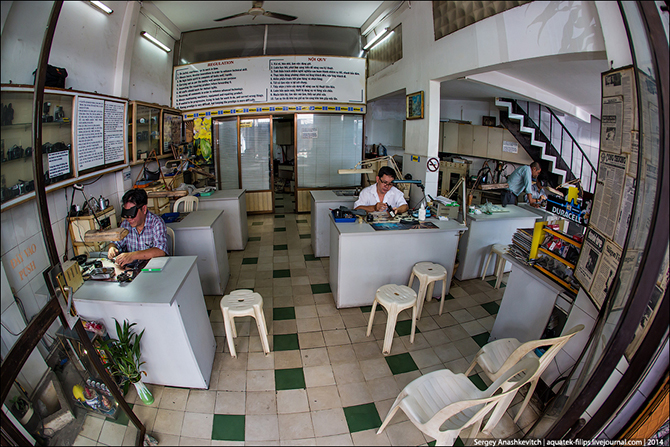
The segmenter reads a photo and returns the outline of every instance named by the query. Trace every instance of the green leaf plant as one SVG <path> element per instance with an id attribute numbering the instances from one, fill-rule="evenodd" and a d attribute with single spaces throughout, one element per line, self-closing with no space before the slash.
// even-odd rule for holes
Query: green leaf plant
<path id="1" fill-rule="evenodd" d="M 102 342 L 102 347 L 107 351 L 112 362 L 108 363 L 107 366 L 113 376 L 121 377 L 124 393 L 127 392 L 130 383 L 135 383 L 141 381 L 141 375 L 147 373 L 140 368 L 145 362 L 140 361 L 141 354 L 140 343 L 145 330 L 143 330 L 137 335 L 132 329 L 137 323 L 130 324 L 128 320 L 125 320 L 122 327 L 115 318 L 115 322 L 118 339 L 111 338 Z"/>

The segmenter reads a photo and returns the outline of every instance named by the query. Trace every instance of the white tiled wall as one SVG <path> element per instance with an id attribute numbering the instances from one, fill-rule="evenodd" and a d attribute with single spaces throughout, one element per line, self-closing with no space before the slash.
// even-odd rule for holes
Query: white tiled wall
<path id="1" fill-rule="evenodd" d="M 50 265 L 38 215 L 36 203 L 35 199 L 1 212 L 0 254 L 2 262 L 2 323 L 15 333 L 19 333 L 26 324 L 13 297 L 17 296 L 23 305 L 28 322 L 38 313 L 48 300 L 43 273 Z M 47 202 L 54 240 L 61 262 L 65 251 L 67 224 L 67 217 L 74 188 L 68 187 L 47 194 Z M 120 201 L 125 187 L 132 185 L 132 180 L 123 182 L 123 173 L 117 172 L 84 182 L 86 196 L 97 198 L 101 195 L 108 199 L 119 215 Z M 31 373 L 22 375 L 22 385 L 28 390 L 35 386 L 46 369 L 46 364 L 38 352 L 34 352 L 30 360 L 32 367 L 25 366 L 24 371 L 30 369 Z M 17 338 L 11 335 L 6 329 L 2 327 L 2 354 L 4 358 Z M 74 204 L 84 205 L 84 196 L 77 191 L 74 197 Z M 53 336 L 59 324 L 57 319 L 48 332 Z M 73 257 L 72 244 L 68 237 L 68 257 Z M 47 353 L 43 346 L 37 346 L 44 357 Z"/>

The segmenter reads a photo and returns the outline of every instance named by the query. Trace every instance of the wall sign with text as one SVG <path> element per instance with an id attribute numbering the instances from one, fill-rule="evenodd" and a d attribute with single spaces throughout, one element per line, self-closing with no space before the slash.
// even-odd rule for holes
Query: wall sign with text
<path id="1" fill-rule="evenodd" d="M 184 110 L 210 108 L 243 104 L 293 102 L 330 102 L 354 104 L 365 104 L 365 59 L 329 56 L 322 57 L 312 56 L 263 56 L 261 57 L 228 59 L 178 66 L 173 69 L 173 108 Z"/>

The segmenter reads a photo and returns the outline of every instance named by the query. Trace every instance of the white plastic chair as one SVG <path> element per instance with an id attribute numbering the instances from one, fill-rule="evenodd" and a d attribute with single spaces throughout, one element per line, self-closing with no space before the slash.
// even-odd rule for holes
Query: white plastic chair
<path id="1" fill-rule="evenodd" d="M 426 300 L 431 300 L 436 280 L 443 282 L 441 299 L 439 311 L 439 315 L 442 314 L 447 286 L 447 269 L 441 265 L 430 262 L 419 262 L 413 266 L 408 285 L 411 288 L 415 278 L 419 278 L 419 291 L 417 295 L 417 320 L 420 320 L 424 302 Z"/>
<path id="2" fill-rule="evenodd" d="M 482 280 L 486 279 L 485 278 L 489 263 L 493 255 L 497 255 L 494 273 L 496 277 L 495 289 L 498 289 L 500 286 L 504 272 L 506 261 L 501 255 L 506 254 L 509 249 L 509 245 L 499 244 L 493 244 L 490 249 L 489 253 L 482 272 Z"/>
<path id="3" fill-rule="evenodd" d="M 506 411 L 508 405 L 500 405 L 503 400 L 508 404 L 518 389 L 527 383 L 539 366 L 538 359 L 528 358 L 516 364 L 484 391 L 479 390 L 464 374 L 455 374 L 447 369 L 431 372 L 416 379 L 407 385 L 398 396 L 377 433 L 381 434 L 398 409 L 402 409 L 410 421 L 425 434 L 436 439 L 436 446 L 452 446 L 462 430 L 472 427 L 468 438 L 475 438 L 479 431 L 483 419 L 490 413 L 491 414 L 482 432 L 490 434 Z"/>
<path id="4" fill-rule="evenodd" d="M 523 358 L 538 358 L 534 351 L 537 347 L 550 346 L 547 350 L 539 359 L 539 368 L 530 380 L 530 386 L 522 405 L 514 419 L 515 424 L 528 404 L 540 377 L 554 358 L 570 339 L 584 328 L 584 324 L 579 324 L 560 337 L 530 341 L 522 344 L 516 338 L 509 338 L 496 340 L 483 346 L 476 355 L 465 375 L 468 376 L 473 369 L 478 364 L 490 380 L 495 380 Z"/>
<path id="5" fill-rule="evenodd" d="M 179 212 L 179 206 L 182 202 L 184 205 L 184 212 L 188 212 L 197 211 L 199 202 L 199 198 L 191 195 L 189 195 L 180 198 L 175 201 L 173 208 L 173 212 Z"/>
<path id="6" fill-rule="evenodd" d="M 231 356 L 236 359 L 236 352 L 233 340 L 237 335 L 234 320 L 235 317 L 250 316 L 255 319 L 265 355 L 268 355 L 270 351 L 268 339 L 268 333 L 263 308 L 263 300 L 260 294 L 247 289 L 239 289 L 232 292 L 221 299 L 220 306 L 222 311 L 227 340 Z"/>
<path id="7" fill-rule="evenodd" d="M 379 304 L 385 308 L 387 312 L 387 322 L 385 336 L 383 343 L 382 353 L 387 356 L 390 352 L 398 314 L 408 308 L 412 308 L 412 318 L 410 339 L 410 343 L 414 342 L 417 312 L 417 296 L 413 289 L 403 285 L 388 284 L 381 286 L 377 291 L 372 306 L 367 329 L 366 336 L 370 336 L 371 332 L 377 304 Z"/>
<path id="8" fill-rule="evenodd" d="M 166 232 L 171 241 L 170 244 L 171 251 L 170 251 L 169 255 L 174 256 L 175 254 L 175 243 L 176 245 L 175 238 L 175 234 L 173 229 L 169 227 L 166 227 Z"/>

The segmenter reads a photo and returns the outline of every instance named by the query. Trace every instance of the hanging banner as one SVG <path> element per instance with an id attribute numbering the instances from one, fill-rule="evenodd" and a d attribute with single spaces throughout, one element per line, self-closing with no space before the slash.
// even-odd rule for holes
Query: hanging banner
<path id="1" fill-rule="evenodd" d="M 365 59 L 329 56 L 264 56 L 249 58 L 241 58 L 213 61 L 173 67 L 173 107 L 184 110 L 245 104 L 289 102 L 327 102 L 361 104 L 365 103 Z"/>

